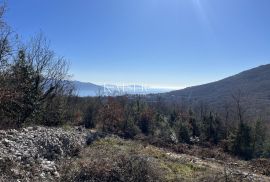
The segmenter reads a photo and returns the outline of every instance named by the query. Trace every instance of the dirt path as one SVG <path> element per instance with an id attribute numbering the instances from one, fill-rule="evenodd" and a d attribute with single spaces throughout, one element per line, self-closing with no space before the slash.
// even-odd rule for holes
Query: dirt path
<path id="1" fill-rule="evenodd" d="M 203 167 L 210 168 L 216 171 L 219 171 L 229 176 L 234 176 L 240 178 L 244 181 L 253 181 L 266 182 L 270 182 L 270 177 L 263 175 L 251 172 L 251 171 L 247 169 L 243 169 L 243 166 L 247 166 L 246 162 L 244 161 L 236 161 L 232 163 L 225 164 L 225 162 L 213 159 L 200 159 L 200 158 L 185 154 L 180 154 L 172 153 L 168 152 L 167 155 L 172 158 L 179 159 L 189 162 L 196 165 L 197 166 Z"/>

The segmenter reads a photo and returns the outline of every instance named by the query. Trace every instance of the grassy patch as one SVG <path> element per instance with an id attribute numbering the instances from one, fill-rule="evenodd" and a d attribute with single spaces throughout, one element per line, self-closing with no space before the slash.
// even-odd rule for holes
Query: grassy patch
<path id="1" fill-rule="evenodd" d="M 62 181 L 73 180 L 92 180 L 94 179 L 104 181 L 200 181 L 199 179 L 203 176 L 207 169 L 194 164 L 171 156 L 164 150 L 150 145 L 145 146 L 135 141 L 128 141 L 114 137 L 98 140 L 84 150 L 80 155 L 80 158 L 73 161 L 61 174 L 66 174 Z"/>
<path id="2" fill-rule="evenodd" d="M 189 180 L 198 178 L 201 174 L 201 172 L 206 171 L 206 169 L 205 168 L 197 167 L 191 164 L 185 164 L 177 162 L 166 161 L 162 161 L 161 163 L 160 161 L 160 167 L 164 169 L 166 171 L 166 175 L 165 177 L 167 181 L 174 181 L 182 179 L 183 180 Z"/>

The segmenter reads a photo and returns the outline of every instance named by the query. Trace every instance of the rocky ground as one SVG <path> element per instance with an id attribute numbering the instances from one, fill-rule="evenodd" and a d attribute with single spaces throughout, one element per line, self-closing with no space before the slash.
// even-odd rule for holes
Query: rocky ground
<path id="1" fill-rule="evenodd" d="M 2 175 L 0 179 L 9 181 L 11 177 L 15 179 L 23 179 L 27 181 L 53 180 L 60 178 L 57 163 L 62 159 L 70 158 L 77 155 L 85 145 L 86 141 L 86 131 L 80 128 L 65 129 L 59 128 L 30 127 L 29 127 L 21 130 L 16 130 L 0 131 L 0 175 Z"/>
<path id="2" fill-rule="evenodd" d="M 12 130 L 0 131 L 0 181 L 103 181 L 110 181 L 110 179 L 119 179 L 119 181 L 134 181 L 134 179 L 141 179 L 143 173 L 148 170 L 143 179 L 150 179 L 149 175 L 153 177 L 154 181 L 181 181 L 270 181 L 268 167 L 270 163 L 269 160 L 258 160 L 249 162 L 237 160 L 231 162 L 207 158 L 202 158 L 186 154 L 179 154 L 147 144 L 143 144 L 139 141 L 134 141 L 124 140 L 114 136 L 107 136 L 103 134 L 99 134 L 79 127 L 73 128 L 56 128 L 34 127 L 29 127 L 19 130 Z"/>

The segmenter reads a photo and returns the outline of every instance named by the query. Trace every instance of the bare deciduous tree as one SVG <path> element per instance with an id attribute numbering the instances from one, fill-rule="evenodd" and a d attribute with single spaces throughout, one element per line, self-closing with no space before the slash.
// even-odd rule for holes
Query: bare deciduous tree
<path id="1" fill-rule="evenodd" d="M 67 61 L 62 57 L 57 57 L 54 52 L 50 49 L 49 44 L 42 34 L 40 34 L 33 38 L 31 40 L 28 44 L 17 46 L 20 44 L 13 44 L 13 33 L 3 20 L 3 16 L 5 11 L 5 6 L 0 7 L 0 117 L 4 120 L 3 118 L 9 118 L 5 120 L 14 120 L 17 124 L 19 126 L 36 113 L 41 111 L 42 108 L 54 108 L 50 105 L 55 102 L 52 100 L 56 97 L 63 97 L 71 93 L 73 89 L 71 82 L 68 81 L 70 77 L 68 73 L 69 66 Z M 59 103 L 61 99 L 58 98 Z"/>
<path id="2" fill-rule="evenodd" d="M 14 61 L 12 65 L 11 73 L 11 77 L 12 83 L 9 84 L 15 83 L 13 86 L 13 92 L 19 92 L 14 100 L 13 105 L 17 106 L 17 110 L 16 108 L 15 111 L 20 113 L 20 115 L 18 123 L 20 124 L 25 122 L 34 113 L 39 112 L 44 104 L 48 104 L 47 100 L 50 99 L 50 104 L 54 103 L 53 99 L 56 97 L 60 97 L 70 93 L 68 92 L 72 90 L 69 80 L 68 69 L 68 63 L 64 58 L 60 57 L 56 57 L 53 51 L 49 47 L 48 41 L 40 34 L 31 40 L 29 44 L 20 49 L 17 57 Z M 52 106 L 45 108 L 53 108 Z"/>
<path id="3" fill-rule="evenodd" d="M 60 93 L 63 94 L 63 92 L 67 91 L 67 87 L 71 86 L 67 80 L 71 77 L 68 74 L 69 66 L 67 61 L 62 57 L 56 57 L 54 51 L 50 50 L 48 42 L 41 33 L 31 40 L 30 44 L 26 50 L 28 64 L 33 68 L 35 75 L 35 88 L 43 91 L 43 95 L 41 96 L 40 101 L 44 100 L 48 97 L 53 97 Z"/>
<path id="4" fill-rule="evenodd" d="M 239 89 L 233 93 L 231 94 L 233 95 L 231 95 L 236 108 L 236 113 L 238 118 L 241 124 L 242 123 L 244 122 L 244 114 L 245 114 L 247 110 L 244 104 L 245 104 L 244 101 L 245 103 L 245 98 L 246 94 L 240 89 Z"/>

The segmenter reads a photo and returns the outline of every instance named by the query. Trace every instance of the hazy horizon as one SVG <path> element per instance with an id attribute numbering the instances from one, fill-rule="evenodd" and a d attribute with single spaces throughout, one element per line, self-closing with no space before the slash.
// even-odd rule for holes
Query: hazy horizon
<path id="1" fill-rule="evenodd" d="M 86 81 L 81 80 L 77 80 L 73 78 L 70 80 L 75 81 L 77 81 L 85 83 L 88 83 L 100 86 L 104 86 L 108 85 L 121 87 L 124 86 L 142 86 L 147 87 L 153 89 L 162 89 L 170 91 L 177 90 L 185 89 L 185 88 L 202 85 L 215 82 L 220 81 L 229 77 L 242 73 L 242 72 L 262 66 L 270 64 L 270 63 L 266 63 L 268 64 L 262 64 L 255 67 L 251 67 L 244 70 L 242 70 L 236 73 L 232 73 L 232 74 L 225 77 L 220 78 L 216 80 L 211 80 L 207 82 L 203 82 L 195 85 L 190 85 L 179 87 L 181 86 L 173 86 L 151 85 L 143 83 L 135 83 L 117 82 L 112 81 L 110 82 L 93 82 L 85 80 Z"/>
<path id="2" fill-rule="evenodd" d="M 116 1 L 101 0 L 87 1 L 68 1 L 61 0 L 57 1 L 49 0 L 45 1 L 27 0 L 23 1 L 9 0 L 7 4 L 8 10 L 6 15 L 7 23 L 25 40 L 36 33 L 42 31 L 49 40 L 57 55 L 65 56 L 71 63 L 71 72 L 74 76 L 73 80 L 98 84 L 112 84 L 117 85 L 142 84 L 157 88 L 183 88 L 213 82 L 252 68 L 269 63 L 270 57 L 270 26 L 269 22 L 270 14 L 268 9 L 270 2 L 266 0 L 258 2 L 250 0 L 241 0 L 237 1 L 231 0 L 222 1 L 200 0 L 186 0 L 180 1 L 174 0 L 164 1 L 160 0 Z"/>

